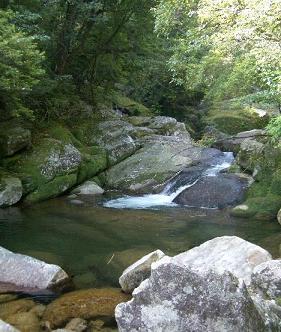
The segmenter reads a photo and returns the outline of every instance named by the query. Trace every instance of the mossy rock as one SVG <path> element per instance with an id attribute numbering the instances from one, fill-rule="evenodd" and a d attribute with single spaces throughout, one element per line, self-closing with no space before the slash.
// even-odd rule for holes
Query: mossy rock
<path id="1" fill-rule="evenodd" d="M 83 152 L 82 153 L 82 162 L 79 168 L 77 180 L 77 183 L 81 183 L 86 180 L 90 179 L 106 169 L 108 165 L 108 160 L 106 151 L 102 148 L 95 146 L 91 147 L 85 147 L 79 151 Z"/>
<path id="2" fill-rule="evenodd" d="M 246 131 L 254 129 L 262 129 L 267 125 L 269 120 L 268 117 L 260 117 L 254 108 L 248 107 L 250 106 L 245 107 L 241 106 L 231 107 L 226 103 L 222 103 L 216 107 L 210 110 L 207 117 L 205 118 L 205 122 L 208 124 L 214 125 L 217 129 L 227 134 L 234 135 L 240 132 Z"/>
<path id="3" fill-rule="evenodd" d="M 58 177 L 51 181 L 40 186 L 33 192 L 26 196 L 25 201 L 25 202 L 29 203 L 33 203 L 46 200 L 52 198 L 57 197 L 71 188 L 77 183 L 77 175 L 75 174 L 69 174 L 71 175 L 67 175 Z"/>
<path id="4" fill-rule="evenodd" d="M 24 153 L 19 156 L 5 160 L 5 167 L 17 174 L 22 181 L 24 192 L 24 196 L 36 190 L 38 194 L 39 187 L 43 191 L 41 195 L 45 196 L 45 192 L 44 185 L 49 183 L 57 177 L 62 177 L 68 175 L 77 173 L 82 160 L 81 153 L 71 144 L 65 144 L 60 141 L 50 138 L 46 138 L 39 140 L 32 150 Z"/>
<path id="5" fill-rule="evenodd" d="M 249 198 L 244 202 L 242 206 L 246 206 L 248 209 L 239 208 L 239 206 L 231 210 L 231 215 L 238 217 L 244 218 L 248 218 L 253 217 L 259 220 L 275 220 L 279 209 L 281 205 L 281 196 L 272 195 L 268 195 L 264 197 L 259 197 Z"/>
<path id="6" fill-rule="evenodd" d="M 129 98 L 120 94 L 117 93 L 113 95 L 113 103 L 116 107 L 128 112 L 128 115 L 137 116 L 141 115 L 143 116 L 147 116 L 151 115 L 151 111 L 146 107 L 144 105 Z"/>

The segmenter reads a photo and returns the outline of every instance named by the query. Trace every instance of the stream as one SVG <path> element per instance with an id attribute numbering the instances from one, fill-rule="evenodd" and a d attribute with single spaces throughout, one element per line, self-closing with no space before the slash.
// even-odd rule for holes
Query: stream
<path id="1" fill-rule="evenodd" d="M 274 257 L 278 257 L 281 240 L 280 225 L 276 222 L 266 222 L 253 219 L 242 219 L 231 217 L 227 209 L 220 210 L 179 206 L 172 202 L 175 196 L 193 183 L 184 182 L 181 177 L 177 177 L 166 186 L 162 193 L 133 197 L 124 196 L 120 193 L 110 192 L 102 196 L 79 196 L 80 205 L 69 197 L 61 197 L 34 205 L 30 207 L 14 207 L 0 210 L 0 242 L 2 246 L 10 250 L 35 257 L 62 266 L 73 278 L 76 288 L 118 286 L 118 279 L 124 269 L 142 256 L 158 248 L 170 255 L 174 255 L 192 248 L 212 238 L 225 235 L 235 235 L 259 245 L 271 252 Z M 233 158 L 231 153 L 225 153 L 220 160 L 210 165 L 201 176 L 213 176 L 231 165 Z"/>

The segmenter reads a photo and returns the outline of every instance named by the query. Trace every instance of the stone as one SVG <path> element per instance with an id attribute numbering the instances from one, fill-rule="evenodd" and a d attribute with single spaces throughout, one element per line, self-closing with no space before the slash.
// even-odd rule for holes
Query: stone
<path id="1" fill-rule="evenodd" d="M 108 189 L 115 189 L 137 193 L 143 193 L 160 192 L 168 181 L 184 169 L 200 162 L 204 159 L 208 151 L 219 151 L 214 149 L 208 149 L 192 146 L 192 142 L 188 139 L 184 140 L 175 136 L 152 137 L 143 142 L 143 147 L 133 155 L 106 171 L 106 185 Z"/>
<path id="2" fill-rule="evenodd" d="M 152 268 L 157 265 L 164 264 L 168 261 L 170 261 L 181 266 L 188 266 L 198 270 L 207 270 L 212 269 L 219 273 L 223 273 L 226 271 L 230 272 L 236 277 L 243 280 L 247 285 L 250 283 L 253 270 L 256 266 L 264 262 L 271 260 L 272 258 L 269 252 L 258 246 L 235 236 L 224 236 L 215 238 L 206 242 L 201 245 L 190 250 L 170 258 L 166 256 L 159 261 L 153 264 Z"/>
<path id="3" fill-rule="evenodd" d="M 236 154 L 240 151 L 241 145 L 245 140 L 263 141 L 267 138 L 267 134 L 265 130 L 261 129 L 254 129 L 247 131 L 241 132 L 236 135 L 228 137 L 224 137 L 220 139 L 216 140 L 216 142 L 212 144 L 214 147 L 219 149 L 223 151 L 231 151 L 235 153 Z"/>
<path id="4" fill-rule="evenodd" d="M 104 190 L 93 181 L 86 181 L 86 182 L 76 188 L 72 191 L 73 194 L 84 195 L 100 195 L 104 193 Z"/>
<path id="5" fill-rule="evenodd" d="M 22 196 L 23 192 L 22 184 L 20 180 L 20 179 L 17 178 L 12 176 L 7 175 L 1 175 L 0 173 L 0 208 L 2 207 L 6 207 L 11 206 L 19 202 Z"/>
<path id="6" fill-rule="evenodd" d="M 18 286 L 35 288 L 44 289 L 58 289 L 62 288 L 69 282 L 69 278 L 65 271 L 58 266 L 57 265 L 49 264 L 31 257 L 19 254 L 16 254 L 0 246 L 0 263 L 1 267 L 0 276 L 0 282 L 14 284 Z"/>
<path id="7" fill-rule="evenodd" d="M 215 176 L 207 176 L 200 178 L 196 183 L 179 194 L 174 200 L 175 203 L 194 207 L 217 208 L 223 208 L 229 206 L 234 205 L 243 201 L 246 191 L 249 186 L 249 181 L 248 179 L 237 174 L 219 174 Z"/>
<path id="8" fill-rule="evenodd" d="M 82 161 L 82 156 L 80 152 L 75 146 L 70 143 L 64 143 L 58 140 L 49 138 L 44 138 L 39 140 L 32 150 L 22 153 L 19 157 L 16 163 L 12 160 L 7 162 L 6 167 L 12 171 L 18 174 L 22 182 L 23 188 L 23 194 L 27 195 L 24 200 L 31 203 L 58 196 L 74 186 L 77 180 L 77 174 Z"/>
<path id="9" fill-rule="evenodd" d="M 86 320 L 79 318 L 73 318 L 65 327 L 66 329 L 70 331 L 81 332 L 85 331 L 87 329 L 88 325 Z"/>
<path id="10" fill-rule="evenodd" d="M 277 219 L 280 225 L 281 225 L 281 209 L 280 209 L 277 215 Z"/>
<path id="11" fill-rule="evenodd" d="M 151 264 L 159 260 L 166 255 L 160 250 L 155 251 L 150 253 L 134 263 L 134 264 L 128 267 L 123 273 L 119 279 L 119 283 L 123 291 L 127 293 L 132 293 L 135 288 L 139 286 L 142 281 L 146 279 L 150 276 L 151 268 Z"/>
<path id="12" fill-rule="evenodd" d="M 153 118 L 152 119 L 147 127 L 158 131 L 156 132 L 161 135 L 169 135 L 173 134 L 173 128 L 174 130 L 177 124 L 177 120 L 175 118 L 163 116 L 157 116 Z"/>
<path id="13" fill-rule="evenodd" d="M 3 332 L 20 332 L 19 330 L 9 324 L 8 324 L 2 320 L 0 318 L 0 331 Z"/>
<path id="14" fill-rule="evenodd" d="M 254 171 L 255 169 L 260 167 L 261 158 L 262 158 L 264 151 L 264 144 L 255 140 L 251 139 L 246 139 L 244 140 L 243 140 L 240 146 L 240 150 L 237 156 L 237 163 L 243 168 L 249 171 Z"/>
<path id="15" fill-rule="evenodd" d="M 31 310 L 36 305 L 34 301 L 29 299 L 21 299 L 13 301 L 12 301 L 5 303 L 1 303 L 0 306 L 0 317 L 5 320 L 9 317 L 19 313 L 25 313 Z"/>
<path id="16" fill-rule="evenodd" d="M 130 300 L 130 296 L 123 293 L 118 289 L 112 289 L 93 289 L 74 291 L 63 295 L 48 305 L 43 317 L 43 320 L 48 322 L 52 328 L 60 327 L 62 326 L 73 318 L 81 318 L 87 320 L 102 317 L 113 318 L 116 305 L 122 302 Z"/>
<path id="17" fill-rule="evenodd" d="M 0 156 L 4 157 L 11 156 L 20 151 L 30 146 L 31 146 L 31 134 L 30 130 L 26 129 L 23 128 L 18 126 L 12 127 L 8 123 L 8 128 L 3 128 L 3 126 L 7 126 L 3 122 L 0 129 Z"/>
<path id="18" fill-rule="evenodd" d="M 267 298 L 274 299 L 281 297 L 281 260 L 269 260 L 255 267 L 252 273 L 251 278 L 251 287 L 258 293 L 262 292 Z"/>
<path id="19" fill-rule="evenodd" d="M 40 326 L 40 322 L 36 314 L 34 313 L 28 312 L 24 312 L 22 313 L 18 313 L 8 317 L 6 320 L 8 323 L 14 326 L 22 332 L 40 332 L 41 330 Z"/>
<path id="20" fill-rule="evenodd" d="M 248 332 L 265 331 L 265 325 L 261 316 L 253 303 L 244 283 L 240 281 L 229 272 L 220 273 L 209 270 L 200 270 L 184 265 L 180 265 L 176 262 L 171 261 L 159 265 L 152 269 L 151 277 L 143 282 L 133 293 L 133 299 L 126 303 L 122 303 L 117 306 L 115 312 L 119 332 L 156 331 L 183 332 L 190 331 L 203 332 L 207 331 L 230 332 L 250 331 Z"/>

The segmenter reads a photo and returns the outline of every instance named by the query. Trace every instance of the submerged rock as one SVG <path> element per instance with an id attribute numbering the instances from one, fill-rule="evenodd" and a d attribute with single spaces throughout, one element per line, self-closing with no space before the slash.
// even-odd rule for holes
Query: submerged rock
<path id="1" fill-rule="evenodd" d="M 236 204 L 242 202 L 246 191 L 249 186 L 249 179 L 245 177 L 240 176 L 236 174 L 219 174 L 216 176 L 202 177 L 192 186 L 186 189 L 175 198 L 174 203 L 196 207 L 217 208 L 222 208 Z"/>
<path id="2" fill-rule="evenodd" d="M 157 250 L 145 256 L 126 269 L 123 273 L 119 279 L 120 286 L 124 292 L 128 293 L 132 293 L 133 290 L 140 285 L 141 282 L 146 279 L 150 276 L 151 268 L 152 263 L 158 261 L 166 255 L 160 250 Z"/>
<path id="3" fill-rule="evenodd" d="M 57 289 L 62 288 L 69 282 L 69 278 L 65 271 L 56 265 L 48 264 L 44 262 L 31 257 L 19 254 L 16 254 L 0 246 L 0 264 L 1 268 L 0 273 L 0 282 L 5 283 L 10 283 L 18 286 L 25 287 L 44 289 Z"/>
<path id="4" fill-rule="evenodd" d="M 43 320 L 49 322 L 51 328 L 60 327 L 74 318 L 80 318 L 88 320 L 100 317 L 106 317 L 110 319 L 114 317 L 114 310 L 117 304 L 129 300 L 130 296 L 123 293 L 118 289 L 112 289 L 94 289 L 82 290 L 68 293 L 60 297 L 49 305 L 48 305 L 43 317 Z"/>
<path id="5" fill-rule="evenodd" d="M 23 193 L 22 183 L 21 183 L 20 179 L 17 178 L 9 175 L 1 174 L 0 175 L 0 208 L 2 207 L 6 207 L 11 206 L 15 204 L 20 201 L 21 198 Z"/>
<path id="6" fill-rule="evenodd" d="M 93 181 L 86 181 L 86 182 L 76 188 L 72 191 L 73 194 L 84 195 L 99 195 L 104 193 L 104 190 L 98 185 Z"/>
<path id="7" fill-rule="evenodd" d="M 277 219 L 280 225 L 281 225 L 281 209 L 280 209 L 277 215 Z"/>

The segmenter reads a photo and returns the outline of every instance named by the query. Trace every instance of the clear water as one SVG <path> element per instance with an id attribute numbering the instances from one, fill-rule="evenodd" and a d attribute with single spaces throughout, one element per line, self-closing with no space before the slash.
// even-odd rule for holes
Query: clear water
<path id="1" fill-rule="evenodd" d="M 179 194 L 188 188 L 194 185 L 197 181 L 197 180 L 191 183 L 187 183 L 183 182 L 180 187 L 176 187 L 177 181 L 169 183 L 160 194 L 151 194 L 140 196 L 125 196 L 115 199 L 110 200 L 104 203 L 105 207 L 120 209 L 128 208 L 133 209 L 144 209 L 163 206 L 171 207 L 175 207 L 177 205 L 173 201 Z M 202 175 L 203 176 L 216 176 L 220 172 L 230 167 L 231 164 L 233 163 L 234 157 L 232 152 L 224 152 L 221 158 L 216 158 L 214 161 Z"/>
<path id="2" fill-rule="evenodd" d="M 187 250 L 217 236 L 228 235 L 236 235 L 259 245 L 270 251 L 276 258 L 279 254 L 279 246 L 281 242 L 280 226 L 277 222 L 263 222 L 252 219 L 246 220 L 230 217 L 227 211 L 192 209 L 181 207 L 160 207 L 156 209 L 137 210 L 127 209 L 113 209 L 102 207 L 103 203 L 113 197 L 108 196 L 99 201 L 93 197 L 85 197 L 79 206 L 72 203 L 70 198 L 59 198 L 24 208 L 13 208 L 0 210 L 0 245 L 13 251 L 34 256 L 47 262 L 61 265 L 74 279 L 75 284 L 79 288 L 114 286 L 118 286 L 118 278 L 124 268 L 145 254 L 158 248 L 171 255 Z"/>

